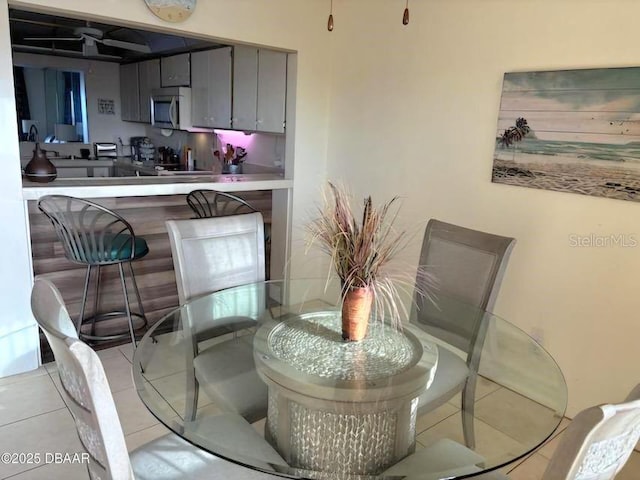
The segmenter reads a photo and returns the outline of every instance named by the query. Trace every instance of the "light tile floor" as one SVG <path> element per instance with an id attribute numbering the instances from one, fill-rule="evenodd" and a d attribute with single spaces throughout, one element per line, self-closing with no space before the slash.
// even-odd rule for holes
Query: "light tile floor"
<path id="1" fill-rule="evenodd" d="M 0 452 L 40 453 L 42 460 L 48 453 L 63 452 L 82 452 L 70 413 L 61 397 L 59 381 L 55 364 L 48 364 L 32 372 L 0 379 Z M 98 352 L 104 366 L 112 391 L 128 447 L 131 450 L 169 432 L 146 409 L 139 399 L 132 382 L 131 371 L 132 348 L 130 344 Z M 0 461 L 0 479 L 25 480 L 55 479 L 76 480 L 87 480 L 88 476 L 82 464 L 5 464 Z M 503 469 L 512 480 L 539 480 L 569 421 L 564 419 L 555 435 L 543 446 L 527 458 Z M 459 427 L 458 412 L 459 399 L 455 398 L 450 402 L 420 418 L 417 427 L 418 443 L 429 444 L 429 440 L 443 431 Z M 495 448 L 506 448 L 518 440 L 517 432 L 503 433 L 479 421 L 476 425 L 476 435 L 488 435 Z M 640 452 L 634 452 L 629 462 L 616 480 L 636 480 L 640 478 Z M 489 382 L 481 382 L 478 387 L 482 397 L 501 394 L 499 388 Z"/>

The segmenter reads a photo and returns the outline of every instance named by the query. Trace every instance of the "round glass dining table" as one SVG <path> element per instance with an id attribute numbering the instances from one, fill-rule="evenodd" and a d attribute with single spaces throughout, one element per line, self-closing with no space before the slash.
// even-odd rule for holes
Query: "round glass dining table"
<path id="1" fill-rule="evenodd" d="M 374 309 L 364 341 L 344 342 L 341 335 L 340 284 L 323 278 L 255 283 L 219 291 L 188 301 L 155 324 L 143 337 L 134 353 L 133 372 L 137 391 L 144 404 L 161 423 L 196 447 L 252 470 L 283 477 L 310 479 L 418 479 L 431 480 L 469 478 L 506 466 L 538 448 L 557 429 L 566 409 L 567 389 L 563 375 L 553 358 L 528 335 L 507 321 L 455 299 L 435 294 L 422 314 L 415 304 L 407 308 L 406 321 L 399 328 L 377 319 Z"/>

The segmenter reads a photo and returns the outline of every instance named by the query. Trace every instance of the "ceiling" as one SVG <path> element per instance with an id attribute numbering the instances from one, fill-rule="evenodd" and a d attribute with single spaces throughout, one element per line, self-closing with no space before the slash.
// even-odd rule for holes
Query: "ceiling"
<path id="1" fill-rule="evenodd" d="M 79 57 L 95 60 L 123 63 L 172 54 L 220 46 L 219 44 L 196 39 L 141 30 L 77 19 L 68 18 L 14 9 L 10 9 L 9 13 L 12 47 L 14 51 L 58 56 Z M 75 30 L 89 27 L 97 30 Z M 48 40 L 34 40 L 37 38 L 45 38 Z M 74 40 L 61 40 L 62 38 Z"/>

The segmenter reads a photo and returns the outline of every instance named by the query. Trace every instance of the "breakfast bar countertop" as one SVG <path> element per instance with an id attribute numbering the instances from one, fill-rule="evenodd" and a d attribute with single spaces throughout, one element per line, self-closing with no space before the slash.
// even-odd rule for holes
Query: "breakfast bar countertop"
<path id="1" fill-rule="evenodd" d="M 161 195 L 186 194 L 195 189 L 212 189 L 227 192 L 262 190 L 277 190 L 293 188 L 293 181 L 276 174 L 218 174 L 205 173 L 201 175 L 195 174 L 180 176 L 107 177 L 101 178 L 61 178 L 49 183 L 37 183 L 23 179 L 23 200 L 36 200 L 45 195 L 59 194 L 83 198 L 117 197 Z"/>

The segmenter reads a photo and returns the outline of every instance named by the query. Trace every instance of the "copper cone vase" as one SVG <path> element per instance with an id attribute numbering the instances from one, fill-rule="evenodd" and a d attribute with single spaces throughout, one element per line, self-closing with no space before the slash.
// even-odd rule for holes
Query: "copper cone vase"
<path id="1" fill-rule="evenodd" d="M 345 293 L 342 306 L 342 338 L 346 341 L 359 341 L 363 339 L 366 334 L 372 306 L 373 300 L 373 293 L 370 287 L 351 288 Z"/>

